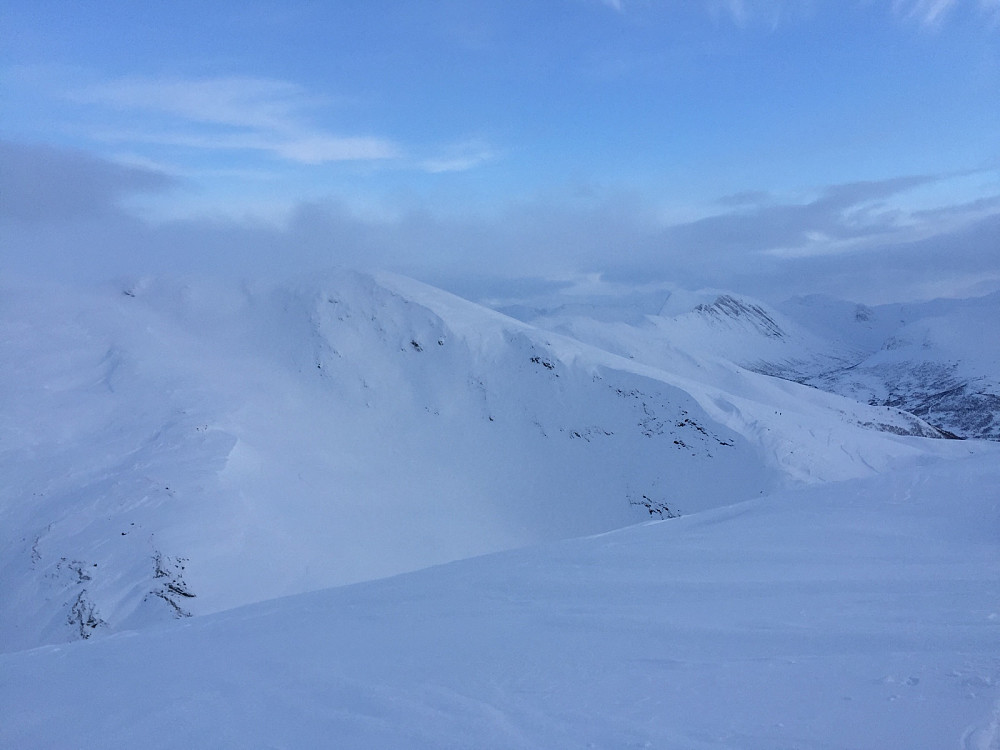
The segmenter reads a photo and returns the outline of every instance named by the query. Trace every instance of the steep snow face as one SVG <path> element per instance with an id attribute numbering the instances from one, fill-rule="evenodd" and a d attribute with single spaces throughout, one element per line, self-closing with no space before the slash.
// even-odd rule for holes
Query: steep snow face
<path id="1" fill-rule="evenodd" d="M 782 328 L 762 306 L 728 294 L 719 296 L 712 304 L 700 304 L 694 310 L 695 314 L 700 314 L 709 319 L 732 326 L 735 323 L 745 323 L 750 328 L 769 338 L 783 338 L 787 335 Z"/>
<path id="2" fill-rule="evenodd" d="M 966 461 L 928 462 L 900 473 L 780 494 L 677 519 L 657 521 L 607 534 L 467 560 L 399 577 L 263 603 L 163 628 L 0 656 L 0 747 L 174 748 L 179 747 L 512 748 L 650 747 L 707 750 L 798 748 L 809 750 L 995 748 L 1000 740 L 1000 663 L 997 652 L 1000 591 L 1000 445 L 967 440 L 962 448 L 980 455 Z"/>

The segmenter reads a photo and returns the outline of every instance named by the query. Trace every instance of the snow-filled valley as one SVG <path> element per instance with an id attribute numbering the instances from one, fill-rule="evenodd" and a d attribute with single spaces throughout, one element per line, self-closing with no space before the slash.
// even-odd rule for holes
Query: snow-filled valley
<path id="1" fill-rule="evenodd" d="M 774 309 L 736 295 L 678 296 L 656 316 L 592 303 L 518 309 L 518 320 L 401 276 L 340 271 L 295 283 L 248 286 L 149 278 L 91 288 L 10 285 L 0 291 L 0 692 L 0 745 L 14 747 L 342 747 L 993 748 L 1000 740 L 1000 448 L 996 439 L 999 343 L 990 324 L 998 298 L 868 309 L 811 297 Z"/>

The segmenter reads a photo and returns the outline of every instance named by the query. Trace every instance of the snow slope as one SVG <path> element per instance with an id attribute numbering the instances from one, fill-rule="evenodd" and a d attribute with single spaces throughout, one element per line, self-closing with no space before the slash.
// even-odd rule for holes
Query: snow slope
<path id="1" fill-rule="evenodd" d="M 76 747 L 601 748 L 650 747 L 681 750 L 990 749 L 1000 745 L 1000 445 L 968 441 L 963 461 L 926 461 L 903 472 L 800 489 L 701 513 L 595 536 L 473 559 L 384 580 L 286 598 L 152 629 L 0 656 L 0 747 Z"/>
<path id="2" fill-rule="evenodd" d="M 156 279 L 98 289 L 6 288 L 0 294 L 0 562 L 0 651 L 111 633 L 333 585 L 368 580 L 483 553 L 610 530 L 641 521 L 716 507 L 792 484 L 861 477 L 963 449 L 952 441 L 918 439 L 937 431 L 897 409 L 872 407 L 694 354 L 643 363 L 520 322 L 408 279 L 341 272 L 297 284 L 245 289 Z"/>

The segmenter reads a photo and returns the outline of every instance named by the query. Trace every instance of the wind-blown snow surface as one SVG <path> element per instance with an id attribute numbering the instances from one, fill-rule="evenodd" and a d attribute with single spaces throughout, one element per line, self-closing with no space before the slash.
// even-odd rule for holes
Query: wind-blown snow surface
<path id="1" fill-rule="evenodd" d="M 607 534 L 467 560 L 403 576 L 272 601 L 141 632 L 0 656 L 0 745 L 5 747 L 572 748 L 654 747 L 680 750 L 991 749 L 1000 741 L 1000 445 L 966 441 L 967 461 L 925 462 L 909 471 L 791 491 L 677 519 L 657 521 Z"/>

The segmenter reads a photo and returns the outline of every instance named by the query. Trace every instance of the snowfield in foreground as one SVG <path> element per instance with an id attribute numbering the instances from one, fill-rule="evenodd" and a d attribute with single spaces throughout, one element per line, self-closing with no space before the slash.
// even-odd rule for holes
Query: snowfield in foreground
<path id="1" fill-rule="evenodd" d="M 205 748 L 675 748 L 679 750 L 869 749 L 988 750 L 1000 744 L 1000 445 L 969 441 L 966 460 L 928 461 L 906 472 L 822 485 L 600 535 L 476 558 L 383 580 L 289 597 L 145 630 L 0 656 L 0 747 Z"/>

